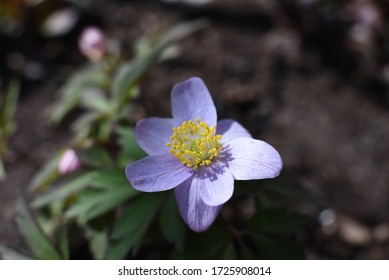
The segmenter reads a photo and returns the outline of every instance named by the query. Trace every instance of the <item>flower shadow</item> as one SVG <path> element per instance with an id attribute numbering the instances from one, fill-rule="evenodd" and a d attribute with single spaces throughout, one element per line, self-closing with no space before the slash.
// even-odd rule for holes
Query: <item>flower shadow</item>
<path id="1" fill-rule="evenodd" d="M 234 159 L 231 152 L 228 146 L 224 146 L 216 160 L 212 162 L 209 166 L 203 167 L 201 169 L 198 175 L 200 179 L 209 179 L 210 181 L 214 181 L 218 180 L 219 176 L 223 175 L 225 173 L 229 166 L 229 162 L 233 160 Z"/>

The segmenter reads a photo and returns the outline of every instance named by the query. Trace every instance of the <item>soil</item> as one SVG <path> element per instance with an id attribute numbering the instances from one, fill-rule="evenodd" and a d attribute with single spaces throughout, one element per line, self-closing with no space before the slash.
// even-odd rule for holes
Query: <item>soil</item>
<path id="1" fill-rule="evenodd" d="M 199 76 L 204 80 L 213 95 L 220 118 L 236 118 L 258 139 L 271 143 L 282 155 L 284 166 L 281 179 L 296 186 L 307 194 L 311 200 L 293 206 L 298 210 L 312 217 L 312 222 L 298 233 L 308 259 L 389 259 L 389 138 L 388 43 L 383 30 L 388 24 L 384 19 L 389 10 L 389 6 L 372 4 L 380 16 L 380 23 L 371 27 L 368 39 L 356 41 L 353 31 L 360 22 L 353 15 L 354 4 L 362 1 L 350 1 L 342 6 L 308 4 L 316 1 L 297 1 L 286 4 L 252 0 L 242 1 L 226 1 L 216 0 L 204 6 L 192 6 L 184 4 L 170 4 L 160 1 L 99 1 L 91 1 L 74 29 L 69 34 L 54 39 L 36 38 L 26 31 L 16 38 L 6 38 L 16 44 L 5 48 L 4 56 L 17 52 L 39 63 L 45 69 L 40 77 L 33 79 L 6 65 L 1 66 L 3 76 L 7 77 L 11 70 L 23 78 L 22 93 L 15 119 L 18 129 L 10 141 L 6 164 L 8 178 L 0 185 L 0 220 L 3 225 L 0 229 L 0 241 L 12 246 L 21 246 L 12 220 L 15 214 L 14 205 L 19 191 L 24 192 L 37 168 L 72 137 L 68 122 L 56 128 L 48 124 L 47 117 L 53 102 L 58 99 L 57 90 L 71 73 L 85 61 L 77 50 L 77 36 L 85 25 L 99 24 L 110 37 L 117 38 L 131 51 L 134 41 L 152 28 L 166 27 L 179 22 L 206 17 L 210 26 L 179 42 L 180 56 L 157 65 L 147 75 L 142 85 L 141 95 L 138 101 L 139 118 L 152 115 L 170 116 L 170 90 L 174 84 L 191 76 Z M 24 42 L 37 49 L 52 50 L 50 54 L 27 52 Z"/>

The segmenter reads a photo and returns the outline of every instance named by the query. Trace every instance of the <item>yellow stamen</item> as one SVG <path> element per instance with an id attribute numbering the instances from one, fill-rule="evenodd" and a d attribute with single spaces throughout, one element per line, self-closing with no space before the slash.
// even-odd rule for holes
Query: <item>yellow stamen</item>
<path id="1" fill-rule="evenodd" d="M 184 121 L 181 126 L 173 128 L 173 133 L 170 138 L 171 142 L 167 143 L 166 146 L 171 148 L 170 152 L 185 165 L 195 170 L 200 166 L 210 165 L 213 159 L 218 156 L 222 148 L 219 142 L 222 136 L 220 135 L 215 135 L 215 126 L 210 127 L 204 122 L 202 122 L 198 117 L 195 122 L 191 121 Z"/>

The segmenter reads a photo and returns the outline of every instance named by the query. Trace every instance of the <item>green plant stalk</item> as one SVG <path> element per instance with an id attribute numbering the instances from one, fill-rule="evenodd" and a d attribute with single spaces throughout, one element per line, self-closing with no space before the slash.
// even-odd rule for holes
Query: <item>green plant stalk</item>
<path id="1" fill-rule="evenodd" d="M 12 80 L 8 88 L 7 93 L 0 107 L 0 181 L 4 179 L 6 175 L 3 159 L 4 159 L 7 149 L 7 143 L 8 139 L 12 134 L 15 130 L 15 125 L 13 122 L 13 117 L 16 110 L 19 95 L 20 87 L 20 83 L 16 80 Z"/>

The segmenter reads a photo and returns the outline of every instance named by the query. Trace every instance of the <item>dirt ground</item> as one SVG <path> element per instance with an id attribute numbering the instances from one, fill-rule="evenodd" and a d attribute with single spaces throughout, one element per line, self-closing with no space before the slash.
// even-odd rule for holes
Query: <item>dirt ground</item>
<path id="1" fill-rule="evenodd" d="M 389 53 L 385 29 L 388 23 L 383 20 L 389 9 L 385 6 L 375 6 L 380 16 L 380 25 L 375 26 L 365 41 L 354 34 L 359 18 L 353 16 L 353 6 L 323 7 L 304 1 L 293 1 L 287 5 L 280 2 L 216 0 L 207 5 L 195 7 L 182 4 L 168 4 L 161 1 L 99 1 L 92 1 L 75 28 L 69 35 L 54 39 L 32 40 L 32 35 L 25 34 L 11 40 L 17 44 L 6 47 L 3 56 L 16 51 L 38 62 L 44 67 L 43 75 L 34 80 L 24 76 L 23 91 L 15 118 L 18 128 L 10 142 L 10 152 L 6 158 L 7 178 L 0 186 L 0 241 L 12 246 L 21 246 L 11 219 L 15 216 L 14 203 L 19 190 L 23 191 L 38 168 L 47 159 L 71 137 L 69 126 L 53 127 L 48 124 L 47 117 L 52 104 L 57 98 L 57 90 L 73 70 L 85 61 L 77 51 L 77 36 L 84 25 L 99 24 L 109 36 L 121 39 L 124 47 L 130 50 L 134 41 L 151 28 L 162 27 L 188 20 L 205 17 L 209 22 L 209 27 L 180 42 L 181 52 L 179 57 L 155 66 L 144 81 L 138 103 L 139 117 L 154 115 L 166 116 L 170 114 L 170 90 L 174 84 L 191 76 L 199 76 L 204 80 L 214 97 L 220 118 L 236 118 L 257 138 L 271 143 L 280 153 L 285 163 L 281 178 L 307 193 L 308 200 L 293 207 L 313 217 L 312 222 L 299 232 L 298 236 L 308 259 L 389 259 L 389 253 L 389 72 L 387 64 Z M 39 52 L 27 53 L 22 42 L 32 42 Z M 2 66 L 3 75 L 7 75 L 7 66 Z M 43 50 L 53 50 L 50 56 Z"/>

